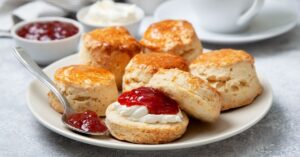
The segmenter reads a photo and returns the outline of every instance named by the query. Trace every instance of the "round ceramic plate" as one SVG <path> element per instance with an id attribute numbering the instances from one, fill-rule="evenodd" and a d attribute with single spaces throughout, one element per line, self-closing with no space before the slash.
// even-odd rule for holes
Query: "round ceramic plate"
<path id="1" fill-rule="evenodd" d="M 222 113 L 218 121 L 212 124 L 203 123 L 195 120 L 190 122 L 187 131 L 182 138 L 173 142 L 165 144 L 153 145 L 136 144 L 120 141 L 117 140 L 111 137 L 91 136 L 86 136 L 75 133 L 66 128 L 61 121 L 61 115 L 53 110 L 50 106 L 47 100 L 47 94 L 49 90 L 41 84 L 38 80 L 34 80 L 30 85 L 27 92 L 27 103 L 31 111 L 38 121 L 46 127 L 55 132 L 69 138 L 92 145 L 119 149 L 138 150 L 156 150 L 175 149 L 199 146 L 218 141 L 228 138 L 244 131 L 255 124 L 264 117 L 270 108 L 272 103 L 272 93 L 270 84 L 265 79 L 260 77 L 261 82 L 264 88 L 264 92 L 250 105 L 237 109 Z M 56 69 L 57 69 L 63 66 L 75 64 L 80 64 L 78 53 L 67 57 L 62 59 L 50 65 L 44 69 L 46 74 L 52 77 Z"/>
<path id="2" fill-rule="evenodd" d="M 264 5 L 262 9 L 253 20 L 245 31 L 237 33 L 231 34 L 224 34 L 211 32 L 204 30 L 201 26 L 201 20 L 197 16 L 191 2 L 179 0 L 174 0 L 170 1 L 167 1 L 160 5 L 156 10 L 154 14 L 154 18 L 146 18 L 142 23 L 140 32 L 142 33 L 148 25 L 156 21 L 167 19 L 185 19 L 191 22 L 195 29 L 197 34 L 202 41 L 210 43 L 231 44 L 249 43 L 258 41 L 274 37 L 284 33 L 290 30 L 296 26 L 298 20 L 296 11 L 295 6 L 291 3 L 285 1 L 267 0 Z"/>

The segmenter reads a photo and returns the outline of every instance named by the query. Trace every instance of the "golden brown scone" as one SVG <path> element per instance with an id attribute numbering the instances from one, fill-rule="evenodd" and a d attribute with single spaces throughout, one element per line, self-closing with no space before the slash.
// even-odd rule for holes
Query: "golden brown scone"
<path id="1" fill-rule="evenodd" d="M 105 112 L 108 105 L 117 100 L 118 95 L 118 91 L 116 85 L 113 74 L 106 70 L 102 68 L 98 68 L 90 66 L 84 65 L 73 65 L 69 66 L 63 67 L 57 70 L 54 77 L 54 81 L 57 87 L 60 91 L 66 98 L 70 104 L 73 109 L 78 112 L 83 112 L 89 110 L 96 112 L 98 116 L 105 116 Z M 63 107 L 51 91 L 48 95 L 50 105 L 58 112 L 62 113 L 65 109 Z"/>
<path id="2" fill-rule="evenodd" d="M 115 78 L 118 88 L 121 89 L 122 79 L 126 66 L 132 57 L 136 54 L 141 52 L 141 47 L 138 41 L 135 40 L 124 27 L 108 27 L 101 29 L 96 29 L 90 32 L 86 33 L 83 37 L 83 44 L 80 51 L 80 56 L 84 63 L 90 65 L 104 68 L 112 72 L 115 76 Z"/>
<path id="3" fill-rule="evenodd" d="M 182 122 L 162 124 L 158 123 L 152 124 L 132 121 L 127 118 L 122 116 L 115 111 L 112 104 L 107 109 L 106 114 L 106 118 L 105 123 L 109 129 L 112 136 L 120 140 L 128 141 L 133 143 L 146 144 L 157 144 L 170 142 L 175 140 L 181 137 L 185 133 L 189 120 L 185 113 L 182 112 L 183 118 Z"/>
<path id="4" fill-rule="evenodd" d="M 262 87 L 257 77 L 256 72 L 254 65 L 254 58 L 249 54 L 244 51 L 240 50 L 228 49 L 222 49 L 202 54 L 190 64 L 190 71 L 192 74 L 205 80 L 212 86 L 216 88 L 219 92 L 223 98 L 222 111 L 250 104 L 255 98 L 258 95 L 262 92 Z"/>
<path id="5" fill-rule="evenodd" d="M 51 107 L 57 112 L 62 113 L 64 112 L 64 108 L 57 98 L 56 97 L 52 92 L 49 92 L 48 95 L 48 100 Z"/>
<path id="6" fill-rule="evenodd" d="M 181 56 L 189 62 L 195 58 L 202 53 L 202 46 L 200 41 L 197 36 L 193 27 L 190 23 L 184 20 L 165 20 L 153 24 L 149 26 L 140 42 L 144 48 L 144 52 L 160 52 L 158 53 L 165 52 L 170 53 Z"/>
<path id="7" fill-rule="evenodd" d="M 125 73 L 123 77 L 123 91 L 127 91 L 130 90 L 146 85 L 154 74 L 158 71 L 159 68 L 168 69 L 177 68 L 184 71 L 188 71 L 188 66 L 186 62 L 182 57 L 175 55 L 167 53 L 148 53 L 144 54 L 138 54 L 132 58 L 128 65 L 127 65 L 125 69 Z"/>
<path id="8" fill-rule="evenodd" d="M 219 117 L 221 105 L 222 102 L 218 92 L 213 88 L 211 87 L 201 79 L 190 74 L 190 73 L 176 69 L 159 69 L 159 71 L 152 77 L 146 87 L 150 87 L 158 89 L 162 91 L 170 97 L 178 102 L 180 108 L 188 114 L 200 120 L 208 122 L 213 122 Z"/>

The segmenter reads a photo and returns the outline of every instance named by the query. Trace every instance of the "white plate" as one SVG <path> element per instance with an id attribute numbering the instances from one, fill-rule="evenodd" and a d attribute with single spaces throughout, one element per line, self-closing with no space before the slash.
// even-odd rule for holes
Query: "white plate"
<path id="1" fill-rule="evenodd" d="M 191 22 L 195 28 L 197 34 L 202 41 L 211 43 L 230 44 L 248 43 L 262 40 L 274 37 L 284 33 L 290 30 L 296 26 L 297 22 L 297 14 L 291 3 L 288 3 L 285 1 L 267 0 L 261 11 L 253 20 L 250 24 L 249 28 L 243 32 L 232 34 L 222 34 L 210 32 L 202 29 L 201 24 L 201 19 L 199 19 L 194 11 L 193 7 L 191 6 L 191 2 L 179 0 L 173 0 L 171 1 L 167 1 L 159 6 L 156 10 L 154 14 L 154 18 L 150 21 L 147 17 L 142 25 L 140 32 L 142 33 L 147 27 L 144 23 L 151 23 L 155 21 L 159 21 L 165 19 L 185 19 Z"/>
<path id="2" fill-rule="evenodd" d="M 126 142 L 118 141 L 111 137 L 102 137 L 86 136 L 75 133 L 67 129 L 61 121 L 61 115 L 53 110 L 48 103 L 47 96 L 48 89 L 42 85 L 39 81 L 35 80 L 29 86 L 27 93 L 27 103 L 33 115 L 37 118 L 39 122 L 51 130 L 66 137 L 82 142 L 98 146 L 121 149 L 138 150 L 156 150 L 175 149 L 199 146 L 202 145 L 218 141 L 228 138 L 244 131 L 255 124 L 264 117 L 270 108 L 272 103 L 272 93 L 270 84 L 264 79 L 260 78 L 261 82 L 264 87 L 264 92 L 251 105 L 227 112 L 221 114 L 220 118 L 215 124 L 208 124 L 197 121 L 192 121 L 188 128 L 188 129 L 184 136 L 178 140 L 167 144 L 153 145 L 134 144 Z M 53 76 L 55 70 L 63 66 L 80 63 L 79 56 L 75 54 L 60 60 L 48 66 L 44 70 L 49 76 Z"/>

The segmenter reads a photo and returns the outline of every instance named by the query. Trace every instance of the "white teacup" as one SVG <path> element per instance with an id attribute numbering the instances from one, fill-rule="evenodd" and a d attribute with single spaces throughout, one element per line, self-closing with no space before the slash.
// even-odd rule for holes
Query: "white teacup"
<path id="1" fill-rule="evenodd" d="M 205 29 L 214 32 L 227 33 L 231 33 L 241 31 L 245 29 L 249 24 L 249 23 L 253 18 L 260 10 L 264 4 L 264 0 L 191 0 L 192 3 L 200 23 L 199 24 Z"/>

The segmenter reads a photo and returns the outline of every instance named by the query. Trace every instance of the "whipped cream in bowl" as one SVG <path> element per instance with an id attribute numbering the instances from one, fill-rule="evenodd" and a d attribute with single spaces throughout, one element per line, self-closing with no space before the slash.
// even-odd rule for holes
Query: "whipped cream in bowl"
<path id="1" fill-rule="evenodd" d="M 144 16 L 144 11 L 140 8 L 133 4 L 120 3 L 116 3 L 111 0 L 101 0 L 103 1 L 98 1 L 93 4 L 90 6 L 80 9 L 77 13 L 77 18 L 85 27 L 85 32 L 90 31 L 97 28 L 101 28 L 111 26 L 123 26 L 127 28 L 133 35 L 136 35 L 141 21 Z"/>
<path id="2" fill-rule="evenodd" d="M 182 122 L 183 120 L 183 116 L 180 110 L 179 111 L 177 114 L 150 114 L 146 106 L 134 105 L 129 107 L 125 105 L 122 105 L 118 102 L 114 102 L 112 105 L 114 110 L 119 114 L 124 117 L 125 117 L 129 120 L 137 122 L 140 122 L 152 124 L 158 123 L 162 124 L 173 123 Z"/>

